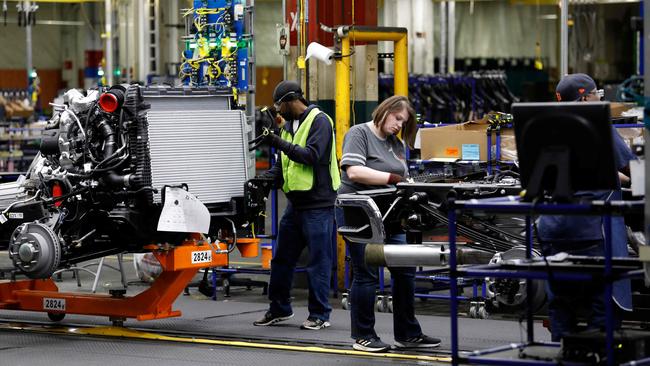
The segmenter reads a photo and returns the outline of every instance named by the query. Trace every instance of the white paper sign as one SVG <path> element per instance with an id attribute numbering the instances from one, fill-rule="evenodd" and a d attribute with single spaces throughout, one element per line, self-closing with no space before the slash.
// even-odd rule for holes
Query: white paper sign
<path id="1" fill-rule="evenodd" d="M 289 55 L 290 42 L 290 35 L 289 26 L 281 24 L 276 24 L 276 49 L 280 55 L 285 55 L 283 56 Z"/>
<path id="2" fill-rule="evenodd" d="M 65 299 L 55 298 L 43 298 L 43 309 L 46 310 L 50 310 L 65 311 L 66 309 L 66 301 Z"/>
<path id="3" fill-rule="evenodd" d="M 212 253 L 211 249 L 206 251 L 195 251 L 191 252 L 191 263 L 193 264 L 204 263 L 208 263 L 212 262 Z"/>
<path id="4" fill-rule="evenodd" d="M 210 214 L 206 206 L 195 196 L 189 192 L 181 188 L 176 188 L 166 187 L 165 194 L 165 202 L 159 219 L 157 231 L 177 232 L 200 233 L 208 233 L 210 224 Z"/>
<path id="5" fill-rule="evenodd" d="M 631 183 L 632 195 L 636 197 L 644 196 L 645 192 L 645 166 L 644 160 L 630 160 Z"/>

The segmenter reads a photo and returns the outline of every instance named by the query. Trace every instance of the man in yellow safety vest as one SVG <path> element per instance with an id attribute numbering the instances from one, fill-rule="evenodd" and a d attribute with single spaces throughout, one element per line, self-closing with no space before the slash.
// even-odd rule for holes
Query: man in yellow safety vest
<path id="1" fill-rule="evenodd" d="M 319 330 L 330 326 L 329 318 L 331 310 L 328 298 L 330 286 L 334 248 L 334 204 L 340 183 L 333 123 L 328 115 L 306 101 L 298 83 L 291 81 L 283 81 L 276 86 L 273 95 L 275 108 L 286 122 L 279 136 L 270 133 L 265 140 L 280 153 L 280 160 L 264 175 L 275 180 L 277 186 L 281 186 L 288 200 L 288 204 L 280 222 L 276 245 L 271 263 L 269 290 L 270 308 L 262 318 L 253 323 L 257 326 L 268 326 L 292 318 L 294 314 L 291 306 L 290 295 L 296 264 L 304 247 L 309 247 L 309 259 L 306 267 L 309 285 L 308 318 L 301 325 L 302 329 Z"/>

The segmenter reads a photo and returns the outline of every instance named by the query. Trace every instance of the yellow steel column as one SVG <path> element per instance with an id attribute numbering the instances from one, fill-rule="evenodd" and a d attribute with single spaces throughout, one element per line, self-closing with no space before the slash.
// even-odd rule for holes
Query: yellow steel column
<path id="1" fill-rule="evenodd" d="M 336 60 L 336 89 L 335 102 L 336 134 L 336 140 L 337 156 L 340 160 L 342 153 L 342 149 L 343 137 L 350 127 L 350 41 L 348 37 L 341 38 L 341 55 L 343 56 Z"/>
<path id="2" fill-rule="evenodd" d="M 408 50 L 407 35 L 403 34 L 401 38 L 394 43 L 394 94 L 397 95 L 408 96 Z"/>
<path id="3" fill-rule="evenodd" d="M 350 127 L 350 41 L 348 37 L 341 38 L 341 55 L 343 56 L 336 60 L 336 93 L 335 97 L 336 141 L 337 156 L 340 162 L 342 154 L 343 139 Z M 345 262 L 346 252 L 345 243 L 341 235 L 337 235 L 337 281 L 339 289 L 345 289 Z"/>

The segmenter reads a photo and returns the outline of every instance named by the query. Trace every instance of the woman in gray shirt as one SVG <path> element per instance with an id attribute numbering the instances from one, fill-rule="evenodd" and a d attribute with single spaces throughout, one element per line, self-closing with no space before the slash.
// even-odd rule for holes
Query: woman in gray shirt
<path id="1" fill-rule="evenodd" d="M 415 111 L 405 96 L 393 96 L 382 102 L 373 113 L 373 121 L 351 127 L 344 139 L 341 164 L 342 172 L 342 184 L 338 191 L 339 194 L 389 187 L 405 179 L 407 172 L 404 144 L 397 136 L 401 130 L 405 143 L 412 148 L 417 130 Z M 347 243 L 353 267 L 353 279 L 350 293 L 351 335 L 355 341 L 353 349 L 370 352 L 384 352 L 392 347 L 381 341 L 374 330 L 375 318 L 374 313 L 375 293 L 378 282 L 378 268 L 374 266 L 367 266 L 365 262 L 365 244 Z M 389 267 L 393 281 L 392 290 L 395 346 L 399 348 L 437 347 L 441 340 L 424 335 L 414 313 L 415 267 Z M 391 244 L 406 244 L 405 233 L 399 233 L 390 236 L 386 242 Z M 345 226 L 344 218 L 341 210 L 337 208 L 337 226 Z"/>

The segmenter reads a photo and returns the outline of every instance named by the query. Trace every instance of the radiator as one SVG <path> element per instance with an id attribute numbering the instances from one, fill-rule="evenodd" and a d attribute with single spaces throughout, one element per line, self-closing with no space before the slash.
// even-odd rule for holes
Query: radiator
<path id="1" fill-rule="evenodd" d="M 249 135 L 252 129 L 247 122 L 244 112 L 239 110 L 228 110 L 228 99 L 222 95 L 216 95 L 191 93 L 180 95 L 167 95 L 149 91 L 144 93 L 146 101 L 152 104 L 148 114 L 149 146 L 153 187 L 160 191 L 164 185 L 174 185 L 187 184 L 190 191 L 205 204 L 230 202 L 232 198 L 244 197 L 244 185 L 254 168 L 254 156 L 247 150 Z M 160 192 L 154 195 L 154 202 L 160 202 Z"/>

